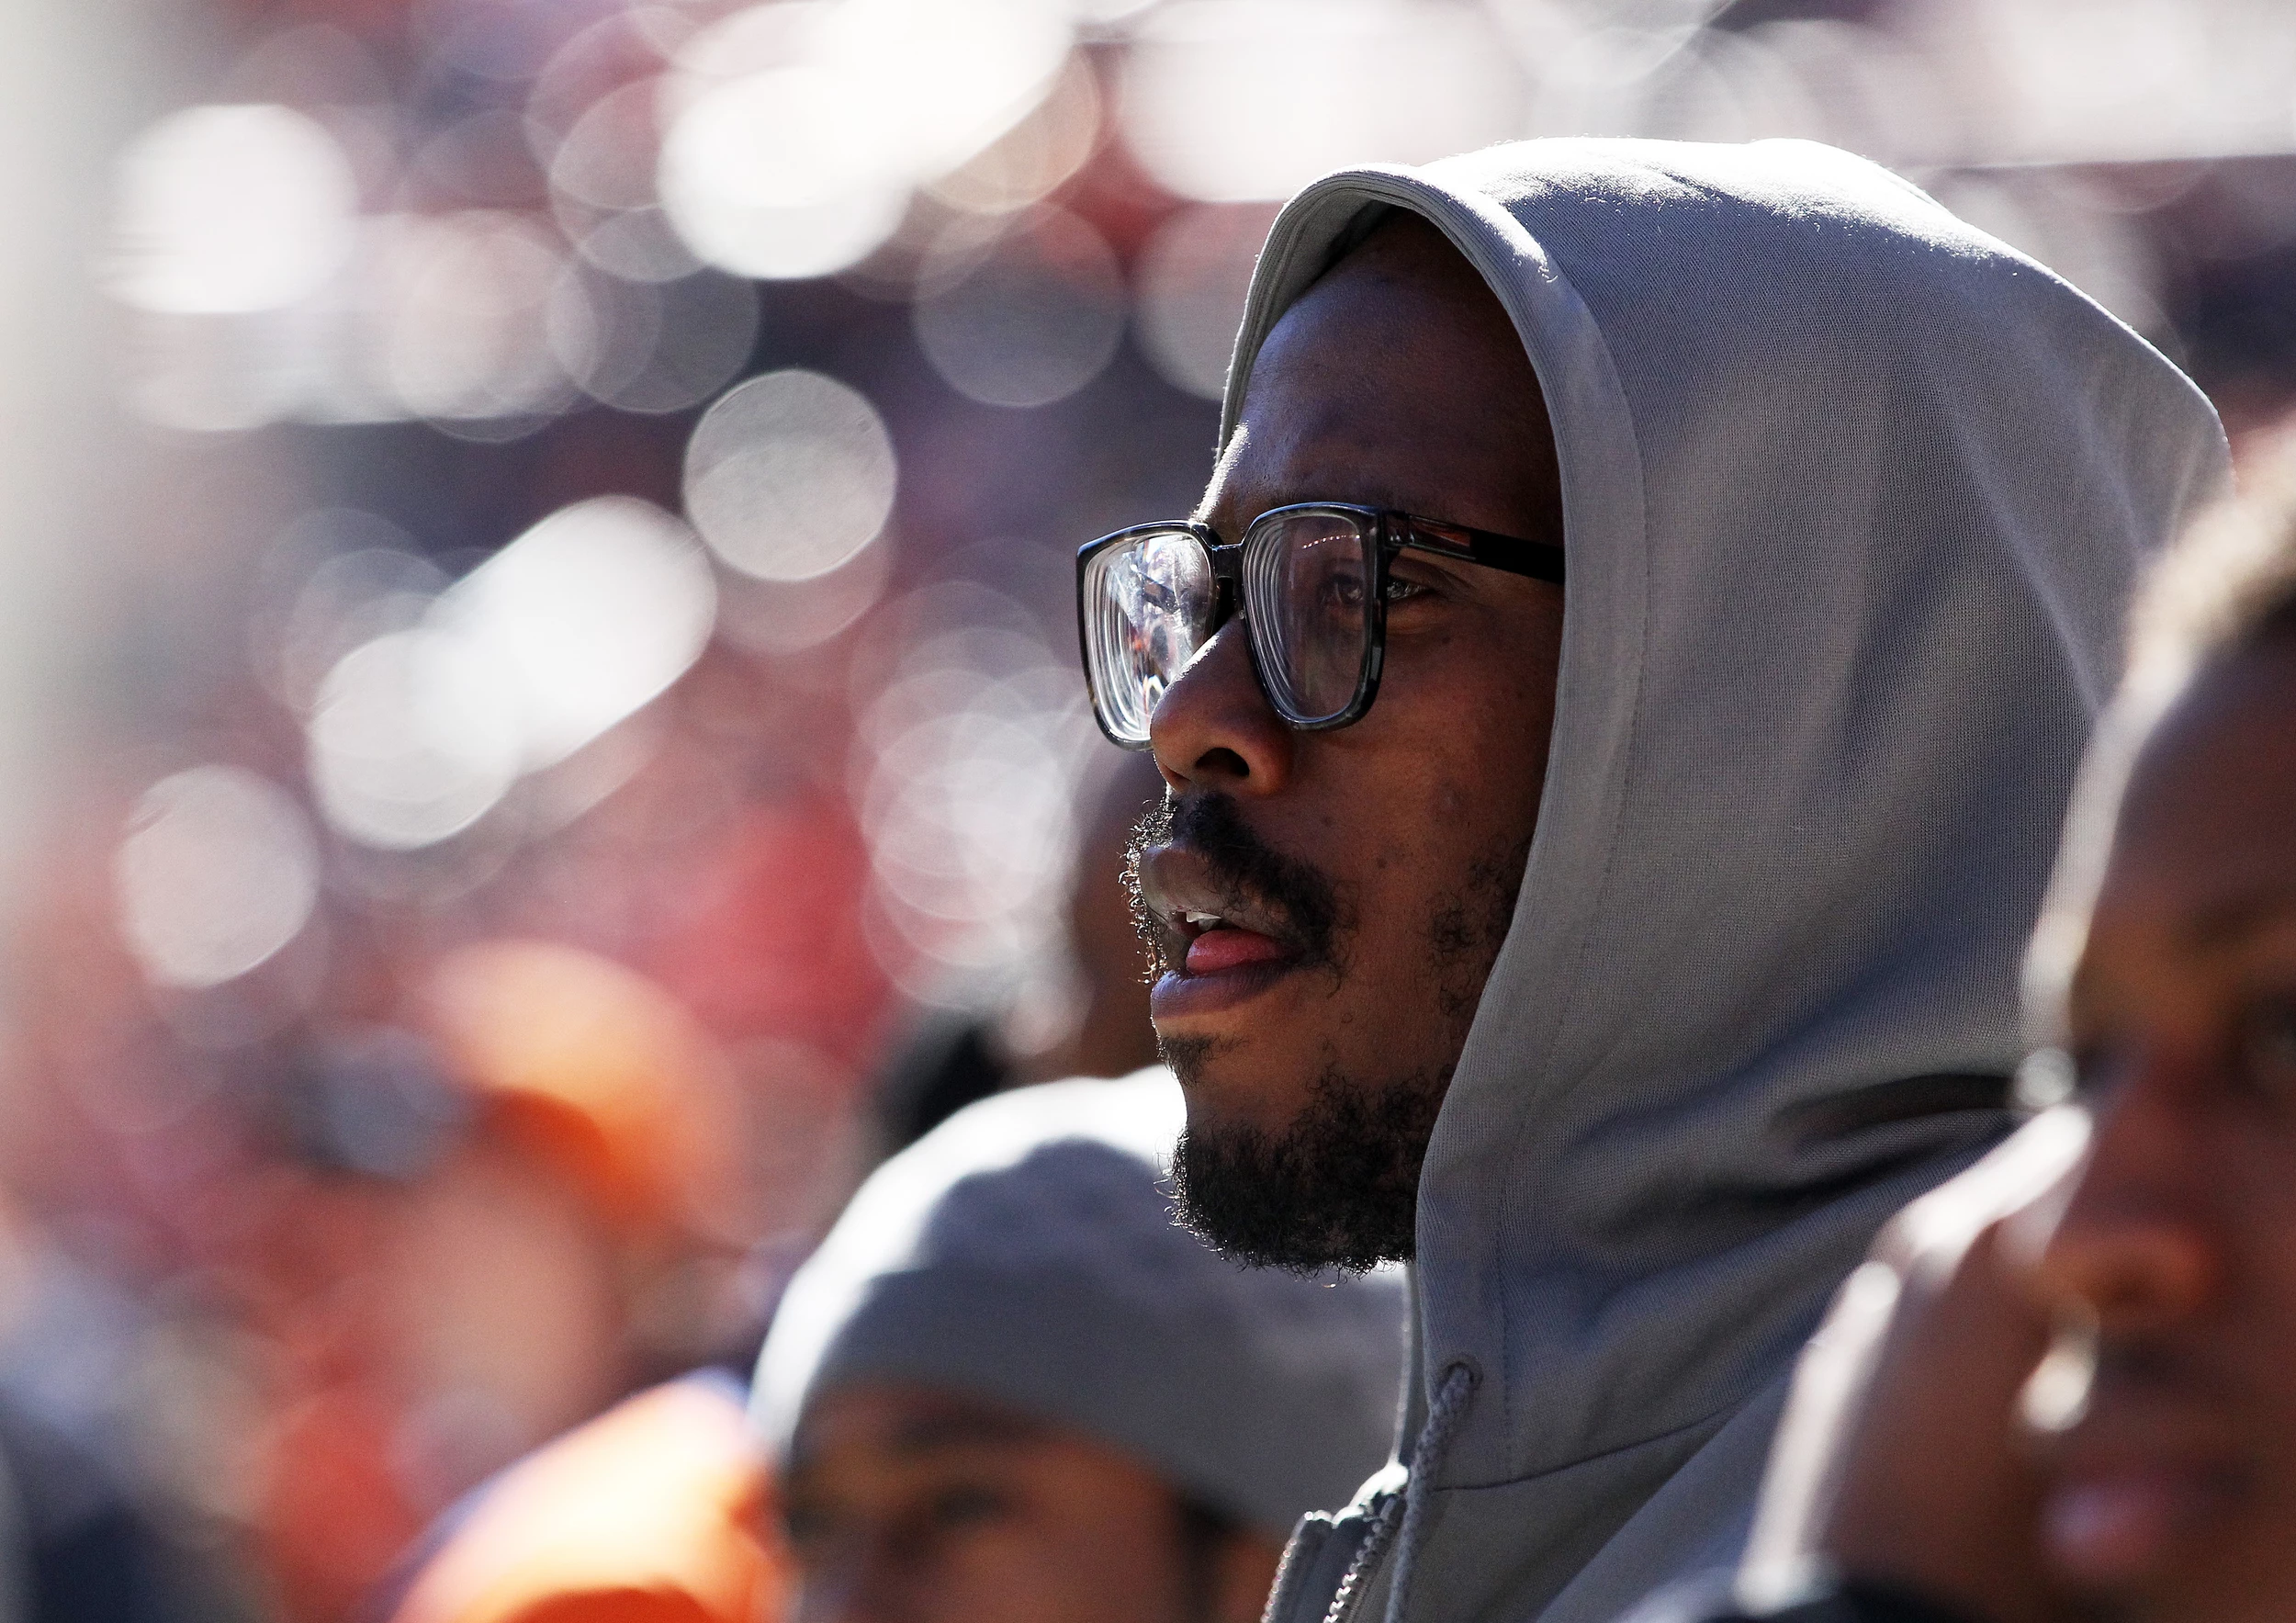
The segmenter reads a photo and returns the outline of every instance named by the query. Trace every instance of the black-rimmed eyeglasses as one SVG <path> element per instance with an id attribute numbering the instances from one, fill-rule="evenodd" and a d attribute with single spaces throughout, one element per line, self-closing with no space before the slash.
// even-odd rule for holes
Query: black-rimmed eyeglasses
<path id="1" fill-rule="evenodd" d="M 1242 614 L 1255 677 L 1276 714 L 1293 728 L 1316 731 L 1347 726 L 1365 716 L 1379 691 L 1390 563 L 1406 547 L 1559 584 L 1565 579 L 1562 547 L 1381 509 L 1334 503 L 1304 503 L 1271 509 L 1251 523 L 1240 542 L 1226 545 L 1208 524 L 1179 521 L 1130 527 L 1090 543 L 1078 553 L 1078 629 L 1097 720 L 1111 741 L 1129 750 L 1147 749 L 1151 716 L 1165 692 L 1231 615 Z"/>

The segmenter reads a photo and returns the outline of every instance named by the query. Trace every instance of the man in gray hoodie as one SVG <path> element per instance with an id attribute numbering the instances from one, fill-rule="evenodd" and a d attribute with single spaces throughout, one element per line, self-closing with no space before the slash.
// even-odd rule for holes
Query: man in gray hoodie
<path id="1" fill-rule="evenodd" d="M 2223 436 L 2199 392 L 2143 341 L 2067 285 L 1876 167 L 1810 143 L 1543 142 L 1318 181 L 1286 207 L 1262 256 L 1231 372 L 1219 463 L 1198 518 L 1119 533 L 1080 555 L 1080 621 L 1098 717 L 1116 742 L 1154 750 L 1171 796 L 1138 862 L 1142 907 L 1161 957 L 1154 1015 L 1189 1104 L 1178 1169 L 1192 1220 L 1240 1257 L 1297 1268 L 1411 1259 L 1418 1306 L 1400 1462 L 1294 1539 L 1271 1617 L 1605 1623 L 1674 1576 L 1736 1559 L 1793 1355 L 1883 1219 L 1994 1141 L 2018 1044 L 2013 974 L 2089 719 L 2111 682 L 2131 572 L 2224 477 Z"/>

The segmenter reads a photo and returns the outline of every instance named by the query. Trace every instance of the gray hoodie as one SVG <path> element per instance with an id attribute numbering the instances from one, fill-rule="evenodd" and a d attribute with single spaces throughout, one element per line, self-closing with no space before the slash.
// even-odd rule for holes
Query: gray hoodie
<path id="1" fill-rule="evenodd" d="M 1463 252 L 1506 304 L 1540 379 L 1558 441 L 1570 571 L 1557 711 L 1539 823 L 1514 918 L 1432 1138 L 1419 1200 L 1414 1369 L 1403 1434 L 1414 1463 L 1377 1477 L 1347 1515 L 1302 1526 L 1270 1617 L 1606 1623 L 1675 1576 L 1735 1560 L 1794 1353 L 1882 1220 L 1995 1139 L 2019 1046 L 2014 978 L 2091 716 L 2113 684 L 2131 574 L 2227 478 L 2223 437 L 2208 402 L 2161 355 L 2068 285 L 1875 166 L 1818 144 L 1551 141 L 1501 147 L 1425 166 L 1349 171 L 1310 186 L 1279 216 L 1259 265 L 1230 378 L 1224 439 L 1267 331 L 1307 285 L 1390 207 L 1426 216 Z"/>

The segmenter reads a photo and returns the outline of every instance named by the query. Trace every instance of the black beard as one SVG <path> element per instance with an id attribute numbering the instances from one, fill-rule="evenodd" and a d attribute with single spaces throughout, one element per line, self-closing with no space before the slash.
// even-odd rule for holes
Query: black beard
<path id="1" fill-rule="evenodd" d="M 1452 1076 L 1450 1065 L 1372 1085 L 1328 1068 L 1313 1084 L 1309 1101 L 1285 1133 L 1274 1137 L 1255 1128 L 1183 1131 L 1176 1149 L 1172 1178 L 1180 1222 L 1223 1254 L 1241 1263 L 1310 1274 L 1329 1268 L 1358 1273 L 1388 1261 L 1410 1261 L 1414 1256 L 1416 1199 L 1427 1144 Z M 1167 1054 L 1167 1062 L 1184 1076 L 1190 1055 Z"/>
<path id="2" fill-rule="evenodd" d="M 1486 979 L 1509 927 L 1528 851 L 1528 836 L 1512 850 L 1470 862 L 1460 889 L 1439 903 L 1420 927 L 1435 1006 L 1457 1033 L 1451 1059 L 1436 1067 L 1363 1078 L 1327 1063 L 1295 1120 L 1278 1135 L 1248 1127 L 1184 1131 L 1176 1148 L 1173 1180 L 1179 1221 L 1237 1262 L 1302 1272 L 1358 1271 L 1415 1256 L 1416 1199 L 1427 1145 Z M 1153 807 L 1137 828 L 1127 864 L 1136 922 L 1157 976 L 1172 968 L 1171 954 L 1185 952 L 1141 901 L 1138 864 L 1147 848 L 1175 839 L 1196 849 L 1228 886 L 1276 910 L 1302 966 L 1344 979 L 1356 922 L 1342 893 L 1321 869 L 1264 845 L 1225 795 L 1206 794 Z M 1199 1039 L 1159 1043 L 1159 1054 L 1186 1086 L 1213 1056 L 1214 1043 Z"/>

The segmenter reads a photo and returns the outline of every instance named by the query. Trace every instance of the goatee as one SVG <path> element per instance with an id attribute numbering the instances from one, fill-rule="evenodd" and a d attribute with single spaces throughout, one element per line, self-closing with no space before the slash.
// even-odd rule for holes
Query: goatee
<path id="1" fill-rule="evenodd" d="M 1357 1273 L 1390 1261 L 1408 1261 L 1414 1256 L 1416 1200 L 1426 1147 L 1450 1080 L 1450 1066 L 1368 1084 L 1329 1068 L 1315 1081 L 1306 1105 L 1287 1132 L 1275 1136 L 1252 1127 L 1185 1130 L 1176 1147 L 1173 1178 L 1177 1212 L 1183 1223 L 1223 1254 L 1240 1262 L 1309 1273 L 1333 1268 Z M 1166 1055 L 1185 1079 L 1185 1056 Z"/>
<path id="2" fill-rule="evenodd" d="M 1358 1271 L 1415 1256 L 1416 1200 L 1427 1145 L 1452 1077 L 1454 1062 L 1366 1076 L 1327 1062 L 1295 1118 L 1278 1133 L 1245 1126 L 1190 1127 L 1178 1139 L 1172 1173 L 1178 1215 L 1187 1226 L 1235 1261 L 1311 1273 L 1330 1269 Z M 1146 907 L 1139 885 L 1142 852 L 1172 840 L 1194 850 L 1227 891 L 1254 900 L 1271 916 L 1292 954 L 1293 966 L 1343 984 L 1348 975 L 1357 924 L 1348 896 L 1321 869 L 1263 842 L 1230 795 L 1215 793 L 1184 796 L 1154 808 L 1136 831 L 1129 862 L 1136 919 L 1158 975 L 1183 971 L 1187 942 Z M 1458 1053 L 1511 919 L 1528 850 L 1527 837 L 1512 850 L 1469 863 L 1458 891 L 1440 899 L 1420 927 L 1434 1009 L 1456 1033 L 1450 1054 Z M 1218 1062 L 1213 1041 L 1180 1038 L 1161 1043 L 1161 1054 L 1186 1088 Z"/>

